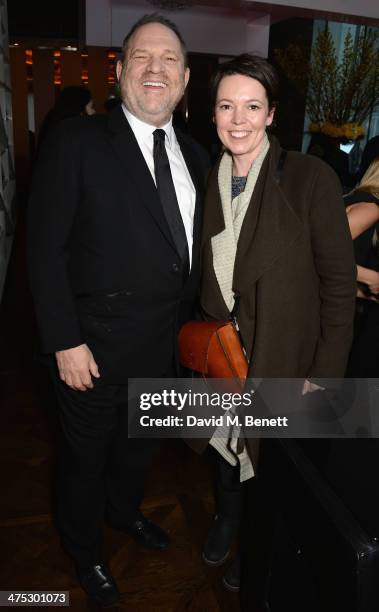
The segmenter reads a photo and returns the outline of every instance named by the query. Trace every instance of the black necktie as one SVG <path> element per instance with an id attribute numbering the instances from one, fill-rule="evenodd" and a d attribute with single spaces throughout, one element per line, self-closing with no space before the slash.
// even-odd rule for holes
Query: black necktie
<path id="1" fill-rule="evenodd" d="M 170 229 L 173 240 L 177 250 L 181 258 L 183 270 L 188 270 L 189 264 L 189 260 L 188 245 L 184 226 L 177 199 L 165 145 L 165 131 L 161 129 L 156 129 L 153 134 L 154 138 L 154 149 L 153 153 L 156 183 L 158 192 L 165 216 Z"/>

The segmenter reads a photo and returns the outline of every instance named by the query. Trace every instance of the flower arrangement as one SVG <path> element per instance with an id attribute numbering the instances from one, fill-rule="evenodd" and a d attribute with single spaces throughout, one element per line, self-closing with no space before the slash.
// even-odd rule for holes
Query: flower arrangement
<path id="1" fill-rule="evenodd" d="M 339 139 L 355 140 L 365 135 L 362 125 L 379 102 L 379 59 L 378 32 L 365 27 L 354 41 L 350 31 L 345 35 L 342 59 L 339 63 L 335 46 L 328 27 L 319 32 L 310 59 L 307 58 L 304 46 L 299 43 L 292 43 L 285 49 L 276 49 L 275 56 L 278 64 L 302 94 L 306 96 L 306 110 L 310 118 L 309 132 L 324 134 Z"/>
<path id="2" fill-rule="evenodd" d="M 323 123 L 311 122 L 309 125 L 309 131 L 312 133 L 321 133 L 330 136 L 334 138 L 350 140 L 356 140 L 364 136 L 365 131 L 363 127 L 357 123 L 347 123 L 340 125 L 336 125 L 328 121 Z"/>

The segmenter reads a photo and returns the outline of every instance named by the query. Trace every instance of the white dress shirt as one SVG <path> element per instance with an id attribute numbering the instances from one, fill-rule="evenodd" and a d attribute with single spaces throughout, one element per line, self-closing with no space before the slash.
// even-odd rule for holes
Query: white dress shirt
<path id="1" fill-rule="evenodd" d="M 179 146 L 172 124 L 172 117 L 167 124 L 161 127 L 166 132 L 165 144 L 177 199 L 185 230 L 188 246 L 190 267 L 192 262 L 193 224 L 195 208 L 196 192 L 189 172 Z M 147 124 L 136 117 L 122 104 L 122 108 L 134 134 L 155 183 L 156 184 L 154 168 L 153 149 L 154 141 L 153 132 L 157 129 L 154 125 Z"/>

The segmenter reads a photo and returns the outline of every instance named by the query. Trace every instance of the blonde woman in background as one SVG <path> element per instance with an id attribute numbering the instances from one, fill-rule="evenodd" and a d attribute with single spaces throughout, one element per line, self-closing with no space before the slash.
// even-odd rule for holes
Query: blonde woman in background
<path id="1" fill-rule="evenodd" d="M 372 161 L 357 187 L 350 193 L 345 196 L 346 210 L 351 233 L 354 243 L 357 267 L 357 308 L 354 339 L 348 367 L 348 375 L 354 377 L 377 377 L 379 373 L 379 247 L 378 240 L 379 218 L 379 157 Z"/>

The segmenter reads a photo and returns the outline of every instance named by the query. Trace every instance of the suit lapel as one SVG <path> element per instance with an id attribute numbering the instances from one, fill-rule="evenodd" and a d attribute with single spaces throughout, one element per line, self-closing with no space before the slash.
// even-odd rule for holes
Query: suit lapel
<path id="1" fill-rule="evenodd" d="M 171 235 L 157 192 L 155 184 L 133 132 L 120 106 L 109 114 L 108 123 L 111 144 L 124 170 L 135 184 L 135 192 L 138 196 L 139 203 L 143 204 L 151 215 L 167 240 L 176 251 Z"/>
<path id="2" fill-rule="evenodd" d="M 186 139 L 184 135 L 179 131 L 175 129 L 175 133 L 183 156 L 187 167 L 191 176 L 197 194 L 201 190 L 204 180 L 200 173 L 197 165 L 194 161 L 195 153 L 193 149 Z"/>
<path id="3" fill-rule="evenodd" d="M 198 261 L 198 256 L 200 245 L 201 235 L 202 219 L 203 215 L 202 204 L 204 192 L 204 177 L 200 170 L 200 165 L 194 162 L 195 152 L 191 145 L 180 131 L 175 130 L 176 136 L 185 162 L 189 172 L 196 191 L 195 214 L 194 212 L 193 233 L 192 260 L 193 264 Z M 193 269 L 193 265 L 192 266 L 191 273 Z"/>

